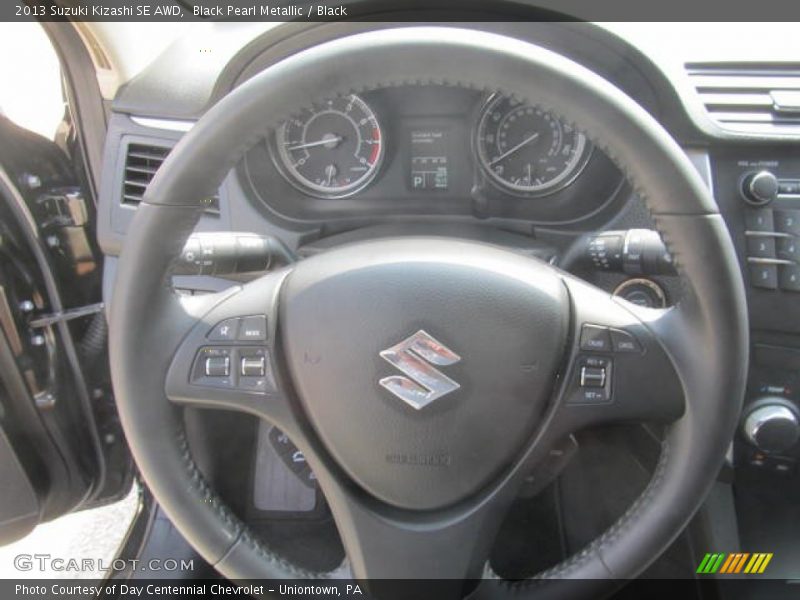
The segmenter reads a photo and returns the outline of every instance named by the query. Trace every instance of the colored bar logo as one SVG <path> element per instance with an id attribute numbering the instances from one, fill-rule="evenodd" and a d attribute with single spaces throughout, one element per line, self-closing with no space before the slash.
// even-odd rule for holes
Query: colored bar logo
<path id="1" fill-rule="evenodd" d="M 773 556 L 773 553 L 707 553 L 698 567 L 696 573 L 701 574 L 762 574 L 766 569 Z"/>

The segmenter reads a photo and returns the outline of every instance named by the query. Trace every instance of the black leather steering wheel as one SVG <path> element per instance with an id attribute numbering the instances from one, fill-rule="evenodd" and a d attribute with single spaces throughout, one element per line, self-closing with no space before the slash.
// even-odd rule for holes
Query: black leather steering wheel
<path id="1" fill-rule="evenodd" d="M 559 578 L 585 578 L 587 594 L 602 580 L 634 578 L 682 531 L 713 483 L 735 429 L 744 390 L 748 343 L 743 284 L 730 238 L 713 198 L 679 146 L 649 114 L 608 82 L 575 63 L 542 48 L 497 35 L 444 27 L 410 27 L 353 35 L 295 54 L 248 80 L 215 105 L 176 146 L 152 182 L 132 224 L 118 268 L 111 311 L 111 365 L 122 425 L 143 478 L 178 529 L 206 560 L 228 578 L 322 578 L 342 574 L 310 573 L 290 563 L 256 539 L 206 484 L 189 454 L 180 408 L 189 405 L 245 411 L 277 425 L 303 450 L 329 503 L 346 550 L 350 572 L 358 578 L 472 578 L 485 576 L 486 557 L 503 515 L 523 479 L 557 441 L 573 431 L 600 423 L 648 421 L 668 424 L 660 460 L 646 491 L 613 527 L 579 553 L 538 577 L 553 582 L 534 586 L 527 582 L 481 583 L 475 597 L 559 592 Z M 171 290 L 170 269 L 211 194 L 248 149 L 264 140 L 280 121 L 316 99 L 389 86 L 430 83 L 497 91 L 537 104 L 575 125 L 617 164 L 646 203 L 687 286 L 679 304 L 670 310 L 639 310 L 543 262 L 477 242 L 419 237 L 371 241 L 334 249 L 231 290 L 207 296 L 180 297 Z M 213 326 L 227 318 L 264 315 L 268 324 L 266 340 L 213 343 L 206 336 Z M 267 373 L 262 382 L 232 375 L 224 383 L 205 377 L 199 365 L 212 356 L 228 356 L 236 372 L 241 357 L 265 357 Z M 582 368 L 604 369 L 606 379 L 598 389 L 580 386 Z M 386 388 L 398 385 L 427 406 L 412 407 Z M 430 400 L 443 376 L 458 388 Z"/>

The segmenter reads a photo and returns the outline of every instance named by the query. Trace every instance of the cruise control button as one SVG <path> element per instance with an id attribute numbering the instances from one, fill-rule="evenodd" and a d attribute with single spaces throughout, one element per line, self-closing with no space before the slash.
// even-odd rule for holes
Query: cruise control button
<path id="1" fill-rule="evenodd" d="M 585 366 L 581 368 L 580 379 L 580 385 L 584 387 L 604 388 L 606 379 L 606 372 L 604 368 L 596 368 Z"/>
<path id="2" fill-rule="evenodd" d="M 608 329 L 600 326 L 584 324 L 581 331 L 580 344 L 581 349 L 585 350 L 606 352 L 611 350 L 611 341 Z"/>
<path id="3" fill-rule="evenodd" d="M 632 334 L 622 330 L 610 330 L 613 352 L 624 353 L 639 353 L 643 351 L 638 341 Z"/>
<path id="4" fill-rule="evenodd" d="M 236 340 L 236 338 L 239 326 L 239 318 L 232 318 L 219 322 L 211 329 L 207 335 L 207 339 L 211 341 L 231 341 Z"/>
<path id="5" fill-rule="evenodd" d="M 608 397 L 604 389 L 605 388 L 582 388 L 580 399 L 581 403 L 592 404 L 598 404 L 608 402 Z"/>
<path id="6" fill-rule="evenodd" d="M 238 341 L 263 341 L 267 339 L 267 333 L 266 328 L 267 326 L 266 317 L 262 315 L 255 316 L 243 317 L 241 320 L 238 336 Z"/>

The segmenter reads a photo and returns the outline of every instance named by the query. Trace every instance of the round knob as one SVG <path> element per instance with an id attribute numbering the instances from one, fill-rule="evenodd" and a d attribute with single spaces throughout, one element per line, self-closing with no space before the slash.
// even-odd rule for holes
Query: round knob
<path id="1" fill-rule="evenodd" d="M 750 203 L 756 205 L 764 205 L 772 201 L 777 197 L 779 189 L 779 183 L 777 177 L 769 171 L 764 170 L 749 175 L 743 180 L 742 187 L 742 192 L 746 200 Z"/>
<path id="2" fill-rule="evenodd" d="M 753 409 L 745 418 L 743 427 L 744 435 L 750 442 L 761 450 L 768 453 L 778 453 L 790 449 L 800 439 L 800 425 L 796 412 L 783 403 L 776 403 L 767 402 Z"/>

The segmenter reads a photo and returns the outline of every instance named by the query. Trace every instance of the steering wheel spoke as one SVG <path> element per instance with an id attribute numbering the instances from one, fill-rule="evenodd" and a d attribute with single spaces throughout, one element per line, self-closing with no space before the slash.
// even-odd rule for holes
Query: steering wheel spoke
<path id="1" fill-rule="evenodd" d="M 568 362 L 559 394 L 558 412 L 551 427 L 559 433 L 575 431 L 593 425 L 622 422 L 657 422 L 668 423 L 680 418 L 684 411 L 684 396 L 679 378 L 660 333 L 659 322 L 671 319 L 674 309 L 658 310 L 641 308 L 612 297 L 606 292 L 572 277 L 565 277 L 573 306 L 572 342 L 568 352 Z"/>
<path id="2" fill-rule="evenodd" d="M 380 584 L 380 580 L 415 579 L 418 585 L 431 584 L 436 586 L 436 598 L 462 598 L 466 592 L 463 581 L 481 578 L 496 533 L 511 497 L 512 487 L 502 487 L 496 492 L 466 506 L 457 506 L 446 510 L 429 513 L 396 509 L 375 501 L 358 488 L 348 484 L 318 464 L 318 480 L 334 515 L 348 558 L 348 565 L 353 577 Z"/>
<path id="3" fill-rule="evenodd" d="M 288 404 L 277 373 L 275 341 L 276 337 L 276 318 L 275 313 L 279 288 L 288 271 L 284 270 L 266 275 L 231 292 L 223 292 L 224 298 L 215 302 L 216 297 L 204 301 L 213 306 L 197 318 L 176 351 L 166 379 L 166 395 L 173 403 L 209 408 L 236 410 L 253 414 L 280 426 L 289 417 Z"/>

